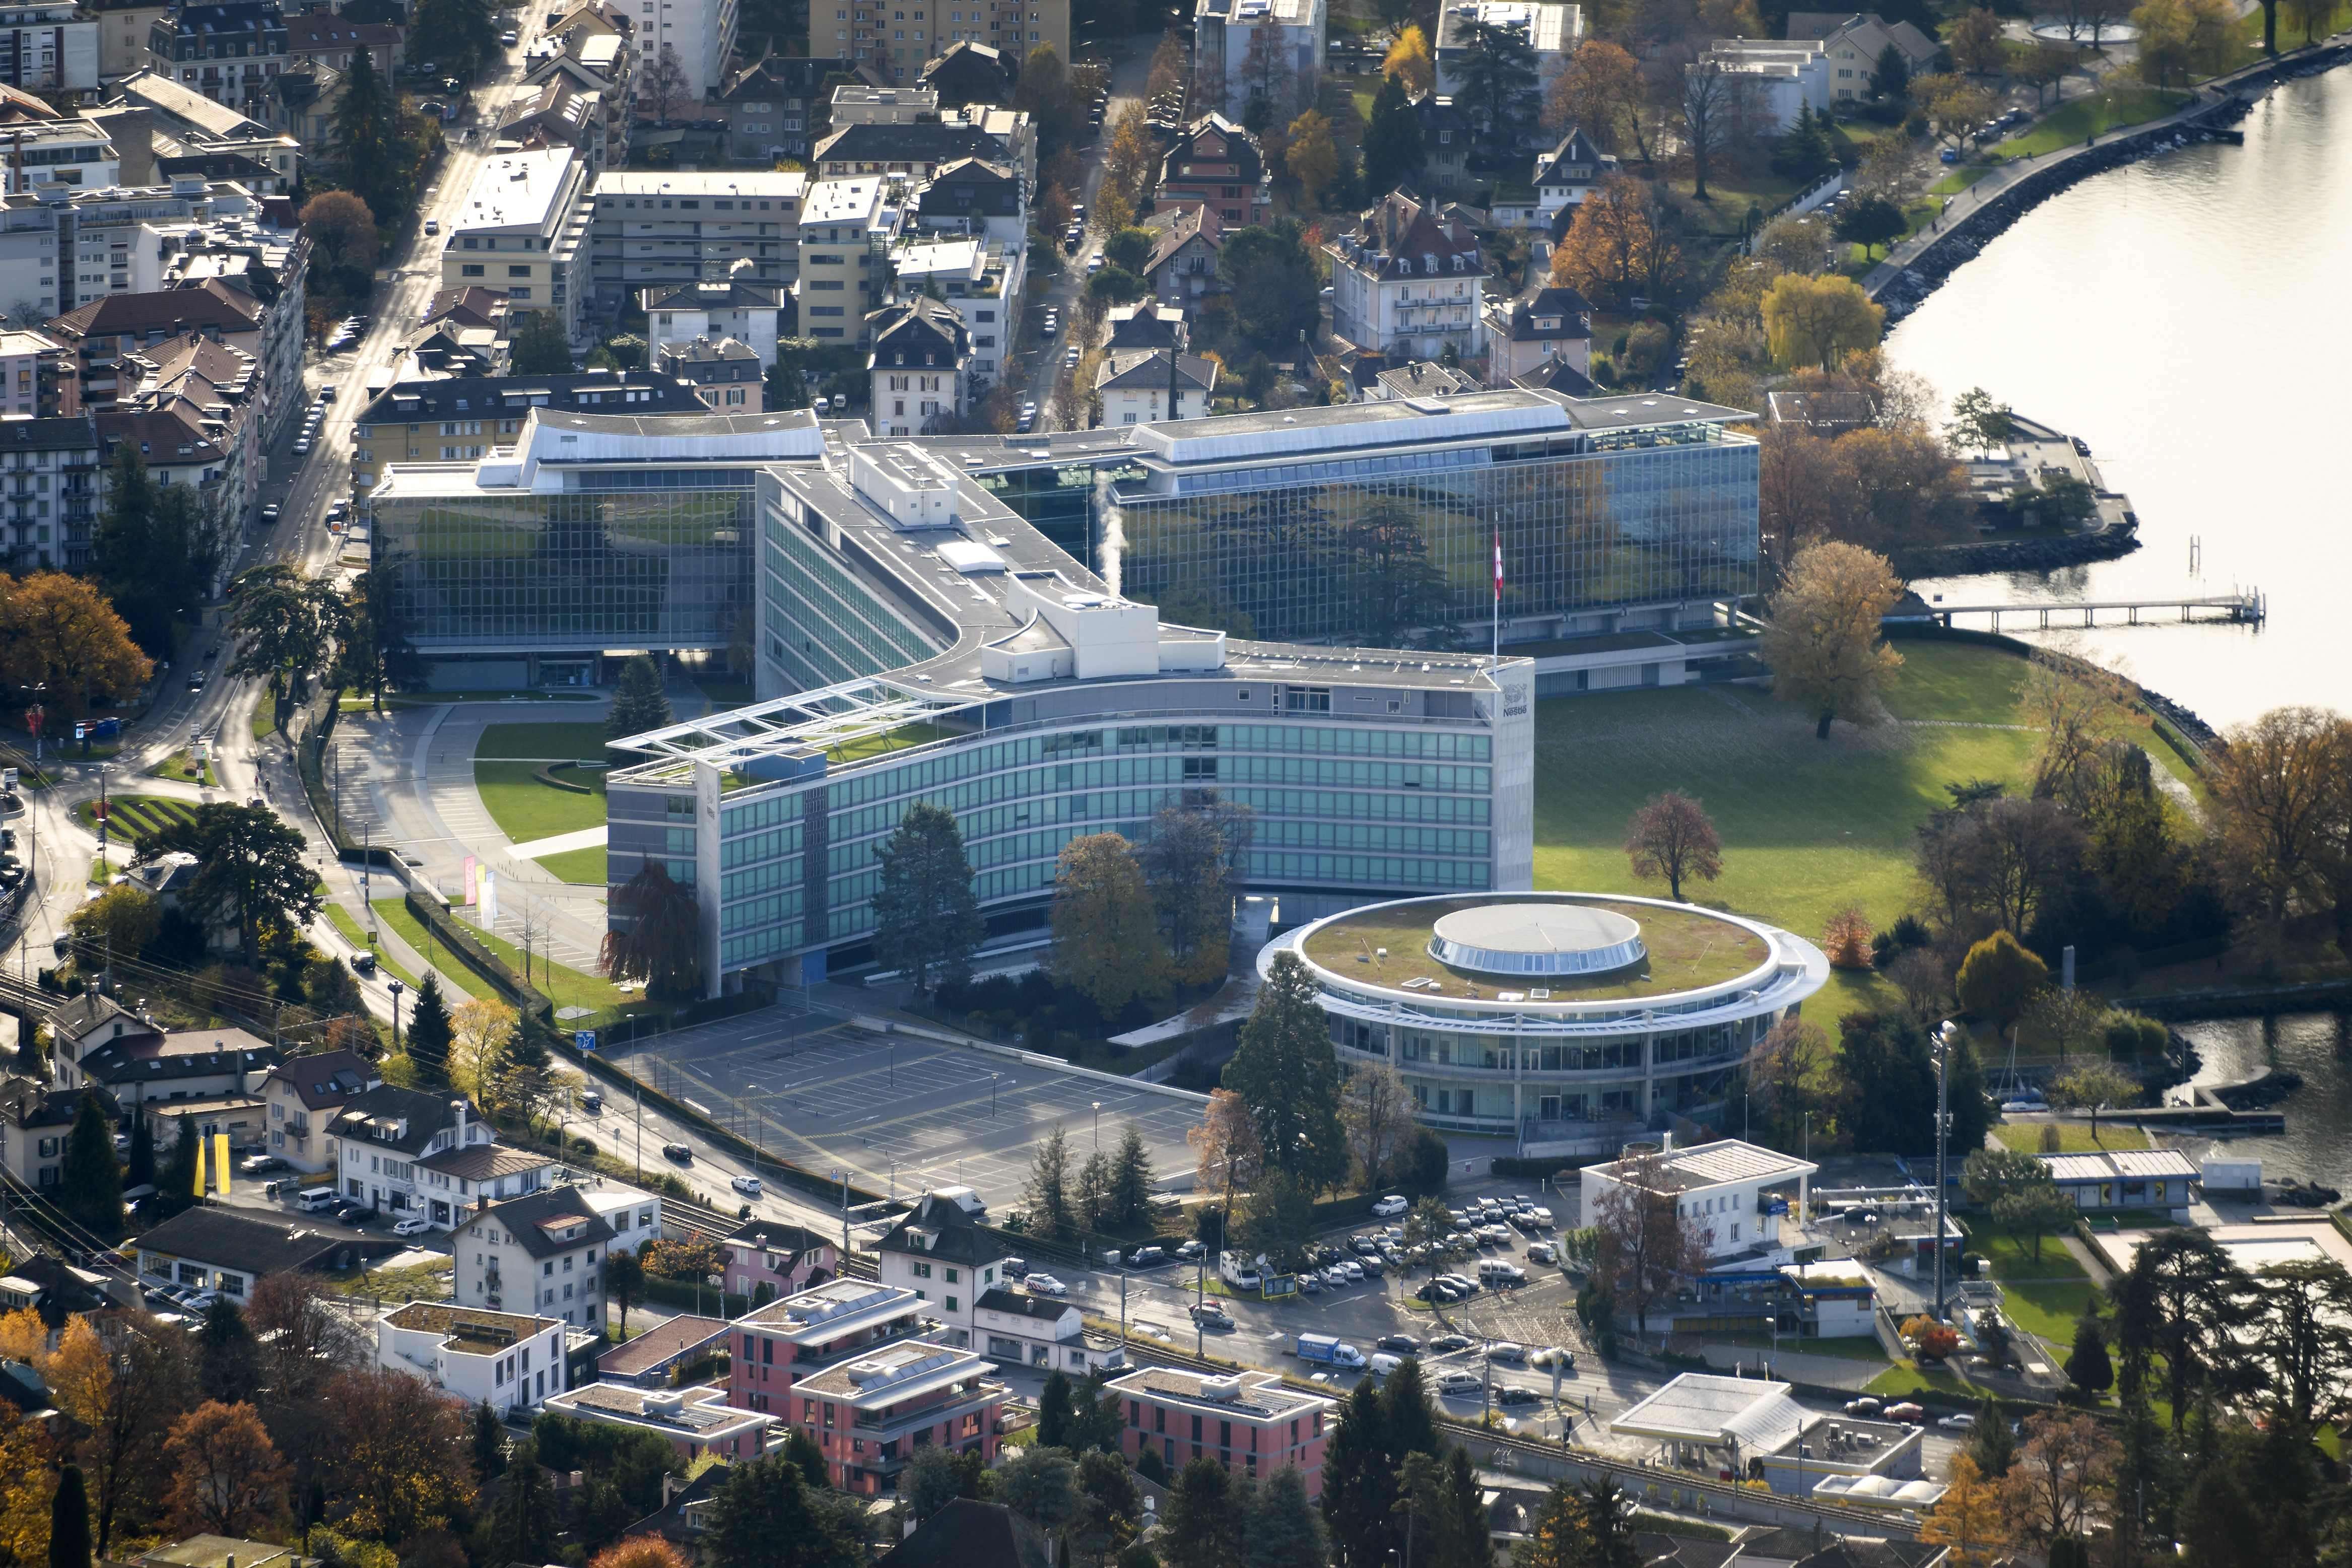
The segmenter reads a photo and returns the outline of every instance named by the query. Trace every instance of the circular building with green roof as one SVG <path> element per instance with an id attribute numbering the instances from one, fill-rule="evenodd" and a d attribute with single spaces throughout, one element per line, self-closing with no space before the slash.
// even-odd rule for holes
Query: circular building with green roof
<path id="1" fill-rule="evenodd" d="M 1666 900 L 1566 893 L 1519 893 L 1415 898 L 1368 905 L 1299 926 L 1266 945 L 1257 961 L 1263 976 L 1283 952 L 1297 956 L 1313 975 L 1342 1068 L 1383 1061 L 1402 1075 L 1425 1123 L 1444 1130 L 1501 1136 L 1541 1153 L 1613 1152 L 1622 1139 L 1721 1104 L 1740 1059 L 1828 981 L 1828 960 L 1813 943 L 1758 921 Z"/>

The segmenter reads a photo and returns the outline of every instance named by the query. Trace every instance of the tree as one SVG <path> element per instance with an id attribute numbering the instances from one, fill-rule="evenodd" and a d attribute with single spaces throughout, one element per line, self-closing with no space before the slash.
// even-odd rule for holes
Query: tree
<path id="1" fill-rule="evenodd" d="M 2049 1086 L 2052 1102 L 2063 1107 L 2096 1111 L 2104 1107 L 2126 1107 L 2138 1101 L 2142 1089 L 2139 1081 L 2110 1063 L 2095 1061 L 2078 1066 L 2057 1077 Z"/>
<path id="2" fill-rule="evenodd" d="M 2321 1422 L 2340 1419 L 2345 1408 L 2344 1390 L 2352 1375 L 2352 1338 L 2342 1331 L 2348 1312 L 2352 1312 L 2352 1274 L 2331 1258 L 2294 1258 L 2257 1270 L 2249 1347 L 2256 1375 L 2250 1382 L 2253 1399 L 2290 1437 L 2307 1441 Z"/>
<path id="3" fill-rule="evenodd" d="M 65 1151 L 58 1196 L 64 1207 L 101 1237 L 118 1236 L 123 1227 L 122 1182 L 113 1146 L 113 1124 L 94 1091 L 85 1090 L 80 1098 Z"/>
<path id="4" fill-rule="evenodd" d="M 1883 557 L 1852 545 L 1830 540 L 1808 547 L 1791 561 L 1782 589 L 1770 599 L 1771 617 L 1761 640 L 1759 653 L 1772 674 L 1774 694 L 1818 713 L 1817 738 L 1827 739 L 1832 721 L 1842 716 L 1857 723 L 1874 721 L 1881 708 L 1883 690 L 1902 663 L 1901 655 L 1883 642 L 1881 622 L 1903 591 Z"/>
<path id="5" fill-rule="evenodd" d="M 1154 999 L 1165 994 L 1169 981 L 1169 960 L 1160 935 L 1143 869 L 1125 838 L 1112 831 L 1075 837 L 1059 852 L 1051 916 L 1054 942 L 1053 967 L 1057 980 L 1091 999 L 1106 1017 L 1115 1017 L 1132 1001 Z"/>
<path id="6" fill-rule="evenodd" d="M 428 969 L 415 993 L 415 1006 L 404 1039 L 405 1050 L 416 1077 L 416 1088 L 443 1089 L 449 1087 L 453 1028 L 437 972 Z"/>
<path id="7" fill-rule="evenodd" d="M 351 193 L 341 197 L 365 209 L 357 214 L 332 204 L 321 211 L 338 231 L 319 241 L 318 257 L 331 272 L 341 273 L 343 287 L 357 293 L 375 258 L 378 244 L 375 223 L 394 218 L 409 194 L 411 174 L 399 141 L 397 94 L 376 70 L 371 50 L 364 58 L 355 50 L 331 117 L 327 149 L 339 163 Z M 332 203 L 338 193 L 325 193 L 306 204 L 300 217 L 307 228 L 322 203 Z"/>
<path id="8" fill-rule="evenodd" d="M 249 967 L 258 960 L 265 932 L 297 932 L 316 917 L 320 903 L 304 835 L 268 808 L 207 802 L 138 841 L 134 860 L 142 864 L 175 851 L 195 855 L 198 869 L 182 895 L 182 906 L 202 919 L 237 925 L 241 950 Z"/>
<path id="9" fill-rule="evenodd" d="M 2008 1231 L 2031 1235 L 2034 1261 L 2039 1261 L 2044 1235 L 2071 1226 L 2077 1212 L 2073 1199 L 2046 1178 L 2028 1185 L 2003 1196 L 1994 1206 L 1994 1218 Z"/>
<path id="10" fill-rule="evenodd" d="M 1724 148 L 1737 129 L 1744 109 L 1741 78 L 1710 58 L 1685 67 L 1676 103 L 1684 132 L 1684 143 L 1692 157 L 1695 200 L 1710 202 L 1706 182 L 1711 157 Z"/>
<path id="11" fill-rule="evenodd" d="M 1271 1169 L 1246 1198 L 1233 1228 L 1240 1250 L 1246 1256 L 1263 1256 L 1276 1272 L 1291 1272 L 1307 1265 L 1306 1252 L 1316 1228 L 1312 1192 L 1286 1172 Z"/>
<path id="12" fill-rule="evenodd" d="M 1250 808 L 1227 801 L 1213 792 L 1162 805 L 1152 821 L 1150 836 L 1138 851 L 1176 979 L 1187 985 L 1208 985 L 1223 978 L 1229 967 L 1234 909 L 1245 883 L 1245 871 L 1255 820 Z"/>
<path id="13" fill-rule="evenodd" d="M 89 1501 L 82 1474 L 79 1466 L 68 1461 L 60 1468 L 57 1488 L 52 1495 L 47 1554 L 48 1568 L 90 1568 L 92 1551 Z"/>
<path id="14" fill-rule="evenodd" d="M 589 1568 L 690 1568 L 689 1561 L 677 1547 L 656 1534 L 628 1537 L 605 1548 L 590 1560 Z M 941 1450 L 929 1448 L 919 1450 L 910 1472 L 920 1467 L 925 1454 L 940 1455 Z"/>
<path id="15" fill-rule="evenodd" d="M 198 1136 L 193 1117 L 184 1112 L 176 1119 L 174 1139 L 159 1181 L 159 1195 L 171 1213 L 188 1207 L 196 1195 Z"/>
<path id="16" fill-rule="evenodd" d="M 1774 280 L 1763 296 L 1760 309 L 1773 360 L 1784 367 L 1816 365 L 1826 371 L 1848 353 L 1875 346 L 1883 330 L 1884 313 L 1852 279 L 1838 276 L 1804 277 L 1791 272 Z"/>
<path id="17" fill-rule="evenodd" d="M 1308 201 L 1318 205 L 1340 171 L 1339 150 L 1333 139 L 1330 120 L 1311 108 L 1293 120 L 1288 127 L 1289 144 L 1286 162 L 1291 176 L 1298 180 Z"/>
<path id="18" fill-rule="evenodd" d="M 483 1530 L 493 1559 L 507 1563 L 545 1562 L 552 1553 L 558 1528 L 555 1500 L 546 1469 L 541 1465 L 536 1439 L 527 1437 L 514 1443 L 493 1508 Z"/>
<path id="19" fill-rule="evenodd" d="M 1416 1126 L 1414 1102 L 1402 1075 L 1386 1063 L 1353 1065 L 1340 1086 L 1340 1116 L 1354 1169 L 1360 1172 L 1367 1187 L 1384 1184 L 1404 1143 Z"/>
<path id="20" fill-rule="evenodd" d="M 701 911 L 695 889 L 673 880 L 663 862 L 650 856 L 611 901 L 626 927 L 617 925 L 604 936 L 600 959 L 604 973 L 615 980 L 644 983 L 649 998 L 677 1000 L 690 998 L 699 989 L 703 946 Z"/>
<path id="21" fill-rule="evenodd" d="M 2097 1317 L 2087 1314 L 2078 1320 L 2070 1353 L 2063 1368 L 2070 1382 L 2077 1388 L 2092 1396 L 2104 1394 L 2114 1383 L 2114 1370 Z"/>
<path id="22" fill-rule="evenodd" d="M 1951 421 L 1945 426 L 1945 437 L 1954 448 L 1964 451 L 1983 452 L 2005 446 L 2013 431 L 2013 413 L 2009 405 L 1998 402 L 1980 386 L 1959 394 L 1953 402 Z"/>
<path id="23" fill-rule="evenodd" d="M 2137 68 L 2142 79 L 2159 88 L 2225 69 L 2235 37 L 2236 11 L 2228 0 L 2145 0 L 2130 14 L 2133 24 L 2140 29 Z M 2264 6 L 2266 38 L 2274 31 L 2269 6 Z"/>
<path id="24" fill-rule="evenodd" d="M 1304 334 L 1314 334 L 1319 324 L 1321 276 L 1306 243 L 1304 227 L 1297 219 L 1285 217 L 1269 225 L 1230 231 L 1219 261 L 1221 276 L 1251 278 L 1251 287 L 1233 295 L 1235 329 L 1245 342 L 1270 356 L 1286 359 L 1297 354 Z"/>
<path id="25" fill-rule="evenodd" d="M 1286 1173 L 1310 1192 L 1332 1186 L 1346 1177 L 1349 1151 L 1339 1120 L 1338 1071 L 1328 1022 L 1317 1002 L 1317 982 L 1295 955 L 1276 955 L 1221 1080 L 1247 1103 L 1269 1168 Z"/>
<path id="26" fill-rule="evenodd" d="M 369 273 L 374 266 L 381 242 L 374 219 L 365 201 L 347 191 L 329 191 L 312 198 L 302 208 L 299 217 L 304 230 L 312 235 L 314 264 L 332 272 Z M 350 100 L 347 76 L 345 103 Z"/>
<path id="27" fill-rule="evenodd" d="M 910 1514 L 918 1522 L 927 1519 L 955 1500 L 975 1495 L 971 1477 L 959 1461 L 960 1456 L 934 1444 L 917 1448 L 901 1482 L 901 1492 Z"/>
<path id="28" fill-rule="evenodd" d="M 874 899 L 877 961 L 908 977 L 919 991 L 929 992 L 944 980 L 968 977 L 971 955 L 986 934 L 972 885 L 973 874 L 954 815 L 926 800 L 910 805 L 891 837 L 877 851 L 880 883 Z"/>
<path id="29" fill-rule="evenodd" d="M 725 1479 L 715 1490 L 702 1545 L 709 1559 L 738 1568 L 849 1568 L 866 1561 L 866 1521 L 857 1500 L 812 1485 L 791 1461 L 772 1454 L 726 1468 Z"/>
<path id="30" fill-rule="evenodd" d="M 499 1053 L 519 1021 L 516 1009 L 492 998 L 476 998 L 458 1005 L 451 1015 L 452 1038 L 447 1072 L 450 1086 L 482 1103 L 492 1100 Z"/>
<path id="31" fill-rule="evenodd" d="M 2179 1228 L 2158 1232 L 2139 1248 L 2125 1275 L 2110 1286 L 2116 1307 L 2116 1338 L 2124 1358 L 2123 1383 L 2127 1406 L 2154 1362 L 2162 1365 L 2175 1435 L 2188 1418 L 2192 1395 L 2223 1381 L 2221 1373 L 2240 1352 L 2238 1336 L 2244 1326 L 2248 1279 L 2206 1231 Z"/>
<path id="32" fill-rule="evenodd" d="M 1607 1280 L 1617 1300 L 1633 1307 L 1638 1332 L 1645 1333 L 1647 1306 L 1670 1296 L 1706 1266 L 1708 1239 L 1698 1222 L 1682 1214 L 1659 1155 L 1644 1152 L 1620 1160 L 1612 1179 L 1592 1204 L 1592 1218 L 1600 1233 L 1596 1273 Z"/>
<path id="33" fill-rule="evenodd" d="M 1321 1501 L 1326 1524 L 1345 1562 L 1384 1563 L 1397 1541 L 1394 1516 L 1398 1495 L 1395 1461 L 1391 1458 L 1382 1392 L 1374 1379 L 1361 1379 L 1341 1407 L 1326 1448 Z"/>
<path id="34" fill-rule="evenodd" d="M 1960 1186 L 1969 1204 L 1990 1210 L 2004 1197 L 2049 1178 L 2047 1167 L 2033 1155 L 1998 1145 L 1990 1145 L 1970 1151 L 1961 1169 Z"/>
<path id="35" fill-rule="evenodd" d="M 1148 1218 L 1154 1176 L 1150 1153 L 1139 1126 L 1131 1121 L 1124 1127 L 1118 1150 L 1113 1157 L 1109 1188 L 1109 1211 L 1113 1223 L 1124 1227 L 1138 1225 Z"/>
<path id="36" fill-rule="evenodd" d="M 1908 229 L 1908 221 L 1901 208 L 1883 195 L 1866 194 L 1847 204 L 1839 215 L 1833 231 L 1837 239 L 1864 245 L 1866 256 L 1904 237 Z"/>
<path id="37" fill-rule="evenodd" d="M 1161 1561 L 1172 1568 L 1239 1568 L 1244 1526 L 1244 1510 L 1236 1506 L 1235 1488 L 1224 1465 L 1211 1456 L 1189 1459 L 1168 1493 L 1159 1543 Z"/>
<path id="38" fill-rule="evenodd" d="M 2345 727 L 2336 715 L 2311 706 L 2287 706 L 2270 710 L 2251 722 L 2231 727 L 2208 779 L 2221 861 L 2273 927 L 2283 925 L 2295 891 L 2310 883 L 2326 841 L 2333 784 L 2342 766 Z"/>
<path id="39" fill-rule="evenodd" d="M 1028 113 L 1037 130 L 1041 157 L 1048 162 L 1075 138 L 1078 117 L 1077 107 L 1066 66 L 1052 45 L 1038 44 L 1021 65 L 1011 108 Z M 1076 179 L 1055 182 L 1076 189 Z"/>
<path id="40" fill-rule="evenodd" d="M 1682 901 L 1685 877 L 1715 881 L 1722 870 L 1720 838 L 1696 799 L 1671 789 L 1649 798 L 1629 821 L 1625 845 L 1634 876 L 1644 880 L 1667 879 L 1671 899 Z"/>
<path id="41" fill-rule="evenodd" d="M 280 703 L 300 699 L 310 673 L 324 663 L 328 648 L 328 630 L 321 619 L 322 599 L 320 587 L 293 566 L 277 562 L 241 573 L 230 590 L 232 612 L 227 629 L 239 640 L 229 673 L 268 680 L 273 698 Z"/>
<path id="42" fill-rule="evenodd" d="M 91 582 L 59 572 L 38 572 L 13 581 L 0 573 L 0 670 L 9 684 L 20 686 L 46 684 L 51 691 L 49 702 L 69 718 L 88 713 L 94 695 L 130 693 L 152 676 L 153 665 L 132 641 L 127 624 Z"/>
<path id="43" fill-rule="evenodd" d="M 1488 21 L 1482 14 L 1470 18 L 1459 57 L 1454 68 L 1455 102 L 1470 113 L 1487 137 L 1515 141 L 1523 101 L 1534 94 L 1538 78 L 1534 50 L 1527 24 Z M 1700 193 L 1704 198 L 1704 174 Z"/>
<path id="44" fill-rule="evenodd" d="M 1997 1396 L 1988 1391 L 1980 1401 L 1967 1448 L 1968 1456 L 1975 1462 L 1979 1475 L 1988 1481 L 1996 1481 L 2004 1477 L 2013 1461 L 2017 1447 L 2016 1437 Z"/>
<path id="45" fill-rule="evenodd" d="M 638 80 L 637 97 L 652 112 L 652 117 L 656 122 L 665 123 L 669 120 L 673 108 L 688 96 L 690 81 L 683 63 L 671 45 L 663 43 L 654 61 L 645 68 Z"/>
<path id="46" fill-rule="evenodd" d="M 1412 108 L 1406 82 L 1399 73 L 1391 70 L 1376 92 L 1361 142 L 1364 184 L 1369 193 L 1397 188 L 1419 172 L 1426 152 L 1419 121 Z"/>
<path id="47" fill-rule="evenodd" d="M 1951 1459 L 1948 1482 L 1944 1495 L 1920 1523 L 1919 1540 L 1949 1547 L 1952 1568 L 1987 1568 L 2003 1551 L 2010 1536 L 1999 1486 L 1984 1478 L 1972 1456 L 1964 1451 Z M 2006 1423 L 1995 1421 L 2005 1432 Z"/>
<path id="48" fill-rule="evenodd" d="M 1891 42 L 1884 47 L 1874 66 L 1870 79 L 1872 96 L 1883 99 L 1901 99 L 1906 96 L 1910 76 L 1907 59 L 1897 47 Z"/>
<path id="49" fill-rule="evenodd" d="M 513 373 L 526 375 L 571 374 L 575 369 L 569 337 L 558 314 L 552 310 L 519 310 L 511 335 Z M 666 56 L 671 53 L 669 45 L 662 46 Z"/>
<path id="50" fill-rule="evenodd" d="M 1089 1234 L 1103 1229 L 1110 1221 L 1112 1168 L 1108 1156 L 1098 1147 L 1093 1150 L 1082 1166 L 1076 1185 L 1074 1205 L 1080 1227 Z"/>
<path id="51" fill-rule="evenodd" d="M 667 695 L 660 668 L 650 655 L 639 654 L 625 662 L 617 684 L 604 731 L 608 743 L 668 727 L 674 718 Z"/>
<path id="52" fill-rule="evenodd" d="M 1298 81 L 1291 65 L 1291 52 L 1281 27 L 1267 21 L 1249 29 L 1239 79 L 1244 97 L 1244 122 L 1255 135 L 1262 135 L 1267 126 L 1286 122 L 1297 107 Z"/>
<path id="53" fill-rule="evenodd" d="M 1230 1213 L 1234 1193 L 1255 1185 L 1265 1166 L 1265 1155 L 1256 1123 L 1242 1096 L 1228 1088 L 1212 1089 L 1201 1124 L 1187 1131 L 1187 1142 L 1194 1153 L 1196 1163 L 1195 1188 L 1222 1192 L 1222 1207 Z"/>
<path id="54" fill-rule="evenodd" d="M 2021 1538 L 2043 1545 L 2061 1537 L 2082 1535 L 2093 1511 L 2113 1483 L 2117 1446 L 2095 1418 L 2085 1414 L 2052 1412 L 2033 1416 L 2026 1424 L 2026 1440 L 2003 1483 L 2003 1494 Z"/>
<path id="55" fill-rule="evenodd" d="M 208 1533 L 243 1540 L 276 1513 L 287 1472 L 257 1413 L 249 1405 L 206 1402 L 174 1422 L 164 1451 L 173 1479 L 171 1502 L 174 1528 L 184 1533 Z"/>
<path id="56" fill-rule="evenodd" d="M 123 1181 L 126 1187 L 151 1186 L 156 1185 L 157 1176 L 152 1124 L 149 1117 L 142 1114 L 133 1117 L 124 1169 Z"/>
<path id="57" fill-rule="evenodd" d="M 1050 1239 L 1065 1235 L 1071 1228 L 1073 1211 L 1069 1180 L 1067 1146 L 1065 1130 L 1058 1124 L 1043 1139 L 1038 1142 L 1024 1198 L 1033 1228 Z"/>
<path id="58" fill-rule="evenodd" d="M 1939 138 L 1958 144 L 1996 110 L 1999 101 L 1992 93 L 1956 74 L 1937 73 L 1915 78 L 1908 83 L 1907 94 L 1915 108 L 1930 120 Z"/>
<path id="59" fill-rule="evenodd" d="M 1071 1531 L 1073 1544 L 1094 1558 L 1098 1565 L 1107 1564 L 1111 1556 L 1134 1540 L 1144 1510 L 1135 1474 L 1121 1457 L 1097 1449 L 1080 1455 L 1077 1464 L 1078 1513 Z"/>
<path id="60" fill-rule="evenodd" d="M 1568 233 L 1552 256 L 1551 281 L 1577 288 L 1601 303 L 1626 309 L 1635 295 L 1655 298 L 1669 291 L 1679 279 L 1682 264 L 1679 249 L 1668 239 L 1665 217 L 1652 188 L 1624 175 L 1608 175 L 1577 207 Z"/>
<path id="61" fill-rule="evenodd" d="M 1975 5 L 1967 9 L 1947 27 L 1945 42 L 1959 71 L 1969 74 L 2000 74 L 2007 64 L 2007 49 L 2000 21 L 1989 7 Z"/>
<path id="62" fill-rule="evenodd" d="M 1058 1531 L 1076 1516 L 1079 1506 L 1076 1481 L 1077 1468 L 1069 1452 L 1061 1448 L 1034 1444 L 1024 1448 L 1012 1458 L 1002 1462 L 993 1476 L 993 1497 L 1049 1535 Z"/>
<path id="63" fill-rule="evenodd" d="M 1637 1568 L 1643 1560 L 1633 1536 L 1633 1500 L 1607 1474 L 1580 1488 L 1569 1479 L 1557 1482 L 1540 1508 L 1529 1536 L 1514 1555 L 1514 1568 Z"/>
<path id="64" fill-rule="evenodd" d="M 1580 129 L 1605 151 L 1617 151 L 1624 141 L 1639 135 L 1638 110 L 1647 88 L 1637 59 L 1616 43 L 1593 37 L 1578 48 L 1548 93 L 1540 120 L 1544 129 L 1553 136 L 1564 136 L 1570 129 Z"/>
<path id="65" fill-rule="evenodd" d="M 153 655 L 171 653 L 176 624 L 192 615 L 210 591 L 218 563 L 218 545 L 193 488 L 184 484 L 158 487 L 135 444 L 121 444 L 112 459 L 91 547 L 97 581 L 141 648 Z"/>
<path id="66" fill-rule="evenodd" d="M 2283 0 L 2288 20 L 2301 29 L 2305 47 L 2310 47 L 2315 43 L 2317 31 L 2331 21 L 2335 13 L 2334 0 Z M 2273 44 L 2266 26 L 2265 48 L 2272 49 Z"/>
<path id="67" fill-rule="evenodd" d="M 1990 1019 L 2004 1033 L 2013 1027 L 2032 995 L 2048 982 L 2048 968 L 2038 956 L 2023 947 L 2007 928 L 1998 930 L 1970 948 L 1958 971 L 1956 994 L 1963 1008 Z"/>
<path id="68" fill-rule="evenodd" d="M 337 1513 L 343 1528 L 357 1533 L 404 1539 L 435 1517 L 447 1517 L 471 1501 L 470 1436 L 462 1406 L 404 1371 L 369 1367 L 344 1371 L 330 1385 L 327 1401 L 339 1418 L 334 1443 L 325 1449 L 324 1479 L 339 1503 Z"/>
<path id="69" fill-rule="evenodd" d="M 620 1332 L 625 1337 L 629 1309 L 643 1294 L 645 1276 L 641 1263 L 635 1253 L 608 1249 L 604 1264 L 604 1289 L 606 1296 L 620 1311 Z"/>
<path id="70" fill-rule="evenodd" d="M 1427 37 L 1419 26 L 1408 24 L 1396 34 L 1382 61 L 1381 73 L 1384 79 L 1393 78 L 1399 81 L 1403 98 L 1432 90 L 1435 84 L 1433 59 Z"/>
<path id="71" fill-rule="evenodd" d="M 1313 1501 L 1308 1498 L 1301 1473 L 1296 1466 L 1285 1465 L 1266 1477 L 1249 1497 L 1244 1528 L 1242 1568 L 1320 1568 L 1328 1560 L 1321 1520 Z"/>
<path id="72" fill-rule="evenodd" d="M 1040 1448 L 1066 1449 L 1070 1447 L 1069 1434 L 1073 1407 L 1073 1384 L 1066 1372 L 1056 1369 L 1049 1372 L 1039 1396 L 1034 1446 Z"/>

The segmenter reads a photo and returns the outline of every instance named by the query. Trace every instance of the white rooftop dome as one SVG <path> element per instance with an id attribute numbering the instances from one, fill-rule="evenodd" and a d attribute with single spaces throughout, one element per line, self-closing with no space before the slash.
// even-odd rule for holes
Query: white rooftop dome
<path id="1" fill-rule="evenodd" d="M 1542 903 L 1492 904 L 1448 913 L 1433 924 L 1430 953 L 1439 961 L 1455 968 L 1490 975 L 1522 977 L 1565 977 L 1607 973 L 1641 962 L 1646 955 L 1637 921 L 1616 912 L 1578 904 Z"/>

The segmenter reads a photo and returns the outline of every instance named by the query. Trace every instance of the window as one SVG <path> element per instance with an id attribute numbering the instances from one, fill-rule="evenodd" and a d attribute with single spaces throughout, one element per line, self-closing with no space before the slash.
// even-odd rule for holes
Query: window
<path id="1" fill-rule="evenodd" d="M 485 267 L 478 264 L 461 265 L 461 277 L 479 277 L 485 276 Z"/>

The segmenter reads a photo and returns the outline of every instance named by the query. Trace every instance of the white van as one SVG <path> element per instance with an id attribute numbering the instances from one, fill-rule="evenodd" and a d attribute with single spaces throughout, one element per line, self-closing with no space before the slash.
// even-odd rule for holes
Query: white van
<path id="1" fill-rule="evenodd" d="M 339 1196 L 332 1183 L 303 1188 L 294 1199 L 295 1206 L 302 1212 L 314 1212 L 331 1206 L 339 1201 Z"/>
<path id="2" fill-rule="evenodd" d="M 1402 1357 L 1388 1354 L 1374 1354 L 1369 1360 L 1369 1371 L 1374 1378 L 1382 1378 L 1395 1372 L 1402 1365 Z"/>

